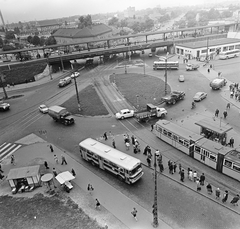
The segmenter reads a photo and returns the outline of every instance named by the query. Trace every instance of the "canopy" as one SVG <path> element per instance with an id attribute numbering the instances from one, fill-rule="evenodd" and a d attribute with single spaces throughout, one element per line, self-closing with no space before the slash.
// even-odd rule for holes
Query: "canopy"
<path id="1" fill-rule="evenodd" d="M 7 175 L 7 180 L 19 179 L 22 178 L 33 177 L 39 175 L 39 173 L 40 165 L 34 165 L 36 166 L 31 166 L 18 168 L 12 169 L 10 170 L 8 176 Z"/>
<path id="2" fill-rule="evenodd" d="M 68 181 L 75 179 L 75 178 L 69 171 L 65 171 L 65 172 L 60 173 L 55 177 L 58 181 L 61 185 L 62 184 Z"/>

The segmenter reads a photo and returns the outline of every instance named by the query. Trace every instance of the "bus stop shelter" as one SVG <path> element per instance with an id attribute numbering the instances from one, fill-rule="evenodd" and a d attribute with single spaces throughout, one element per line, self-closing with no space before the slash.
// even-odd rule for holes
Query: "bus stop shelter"
<path id="1" fill-rule="evenodd" d="M 221 143 L 224 145 L 226 144 L 227 136 L 227 132 L 234 128 L 233 127 L 226 123 L 222 121 L 222 118 L 218 119 L 219 118 L 214 118 L 212 119 L 203 119 L 195 123 L 196 125 L 200 126 L 200 134 L 209 139 L 213 141 L 216 141 Z"/>

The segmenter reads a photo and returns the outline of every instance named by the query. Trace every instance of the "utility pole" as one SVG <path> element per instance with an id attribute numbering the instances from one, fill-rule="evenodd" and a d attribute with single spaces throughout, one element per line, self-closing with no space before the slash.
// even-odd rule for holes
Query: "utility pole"
<path id="1" fill-rule="evenodd" d="M 167 58 L 166 56 L 165 63 L 165 95 L 167 95 Z"/>
<path id="2" fill-rule="evenodd" d="M 4 94 L 4 99 L 8 99 L 8 97 L 4 84 L 5 80 L 5 76 L 1 73 L 0 74 L 0 82 L 2 86 Z"/>
<path id="3" fill-rule="evenodd" d="M 80 110 L 81 112 L 80 101 L 78 90 L 76 79 L 76 78 L 75 74 L 73 78 L 74 80 L 75 86 L 77 98 L 78 108 L 79 112 Z"/>
<path id="4" fill-rule="evenodd" d="M 152 224 L 154 228 L 157 228 L 159 224 L 158 221 L 158 212 L 157 195 L 157 156 L 158 156 L 155 152 L 154 157 L 154 197 L 153 212 L 152 210 L 153 216 L 153 224 Z"/>
<path id="5" fill-rule="evenodd" d="M 209 63 L 209 57 L 208 53 L 209 45 L 209 38 L 207 38 L 207 49 L 206 58 L 206 62 Z"/>

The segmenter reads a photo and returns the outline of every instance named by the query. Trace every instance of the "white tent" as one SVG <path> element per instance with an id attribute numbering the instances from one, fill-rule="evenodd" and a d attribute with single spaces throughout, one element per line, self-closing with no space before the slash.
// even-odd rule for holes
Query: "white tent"
<path id="1" fill-rule="evenodd" d="M 60 173 L 55 177 L 58 181 L 60 184 L 64 184 L 64 183 L 72 180 L 76 178 L 68 171 L 66 171 L 61 173 Z"/>

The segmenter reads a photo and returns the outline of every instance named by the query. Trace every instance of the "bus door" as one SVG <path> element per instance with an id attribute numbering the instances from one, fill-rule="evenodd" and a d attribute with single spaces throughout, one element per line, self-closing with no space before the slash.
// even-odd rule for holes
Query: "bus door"
<path id="1" fill-rule="evenodd" d="M 218 153 L 216 168 L 217 171 L 222 173 L 223 166 L 224 156 L 225 155 L 219 154 Z"/>
<path id="2" fill-rule="evenodd" d="M 103 161 L 103 157 L 102 159 L 99 155 L 99 166 L 102 170 L 106 169 L 104 167 Z"/>
<path id="3" fill-rule="evenodd" d="M 189 156 L 193 158 L 194 158 L 194 150 L 195 142 L 192 140 L 190 140 L 189 149 Z"/>

